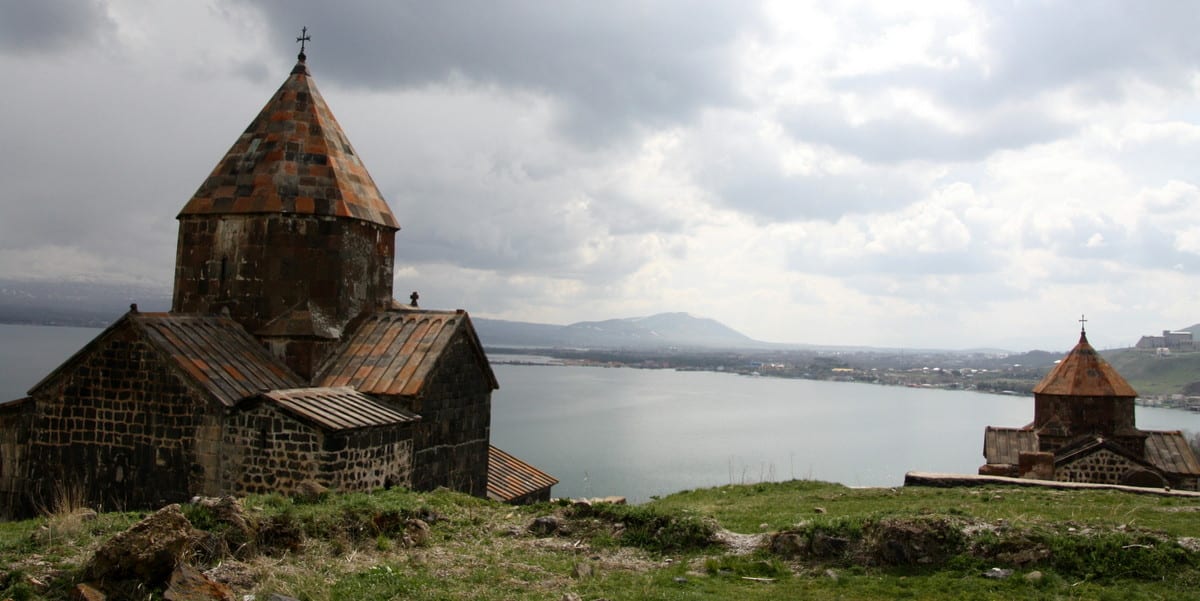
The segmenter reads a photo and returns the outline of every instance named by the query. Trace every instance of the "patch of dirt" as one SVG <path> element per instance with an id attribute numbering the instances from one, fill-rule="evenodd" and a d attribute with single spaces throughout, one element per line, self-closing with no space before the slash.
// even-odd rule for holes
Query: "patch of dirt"
<path id="1" fill-rule="evenodd" d="M 724 529 L 718 529 L 714 538 L 717 543 L 723 547 L 730 553 L 736 555 L 745 555 L 758 550 L 764 547 L 769 536 L 765 533 L 749 534 L 743 534 L 734 532 Z"/>

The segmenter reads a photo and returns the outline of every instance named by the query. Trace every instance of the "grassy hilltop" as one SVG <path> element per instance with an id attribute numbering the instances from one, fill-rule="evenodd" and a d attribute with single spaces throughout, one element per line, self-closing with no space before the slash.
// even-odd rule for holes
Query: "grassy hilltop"
<path id="1" fill-rule="evenodd" d="M 201 542 L 184 555 L 185 560 L 232 587 L 235 598 L 269 599 L 275 593 L 303 600 L 356 600 L 765 599 L 792 598 L 849 599 L 1200 599 L 1200 497 L 1165 497 L 1104 490 L 1070 491 L 1015 487 L 855 489 L 819 482 L 795 481 L 686 491 L 639 506 L 550 504 L 515 508 L 444 491 L 421 493 L 398 491 L 331 496 L 311 503 L 270 496 L 243 499 L 245 523 L 233 524 L 200 504 L 182 506 Z M 67 599 L 96 547 L 143 516 L 133 513 L 90 514 L 64 511 L 45 518 L 0 524 L 0 599 Z M 162 584 L 136 583 L 129 598 L 161 599 Z M 409 526 L 417 517 L 430 527 L 418 536 Z"/>

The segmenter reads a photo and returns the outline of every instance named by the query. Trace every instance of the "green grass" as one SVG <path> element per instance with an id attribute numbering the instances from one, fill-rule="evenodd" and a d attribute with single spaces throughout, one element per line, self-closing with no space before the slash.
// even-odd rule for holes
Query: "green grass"
<path id="1" fill-rule="evenodd" d="M 1124 350 L 1104 353 L 1104 358 L 1142 395 L 1155 395 L 1180 393 L 1187 384 L 1200 381 L 1200 353 L 1179 353 L 1166 356 L 1157 356 L 1152 352 Z"/>
<path id="2" fill-rule="evenodd" d="M 249 497 L 243 504 L 255 530 L 255 547 L 241 556 L 192 557 L 204 567 L 240 571 L 234 594 L 253 594 L 264 600 L 274 592 L 306 601 L 394 599 L 558 601 L 568 591 L 587 599 L 1006 599 L 1200 599 L 1200 555 L 1175 543 L 1177 537 L 1200 537 L 1200 498 L 1171 498 L 1106 491 L 1058 491 L 1024 487 L 855 489 L 819 482 L 799 481 L 686 491 L 638 506 L 548 504 L 515 508 L 447 492 L 416 493 L 394 490 L 368 494 L 331 495 L 318 502 L 302 503 L 278 496 Z M 133 523 L 140 515 L 127 512 L 78 522 L 64 516 L 0 524 L 0 600 L 66 599 L 80 567 L 99 543 Z M 749 535 L 793 537 L 797 553 L 749 547 L 737 551 L 712 542 L 719 527 Z M 216 536 L 233 535 L 215 514 L 200 506 L 184 508 L 193 523 Z M 405 541 L 405 523 L 415 517 L 430 523 L 430 539 L 419 546 Z M 524 529 L 535 517 L 558 515 L 559 531 L 538 537 Z M 993 566 L 1015 570 L 1010 578 L 995 581 L 982 575 Z"/>
<path id="3" fill-rule="evenodd" d="M 1005 520 L 1012 523 L 1056 523 L 1068 527 L 1078 522 L 1107 526 L 1129 526 L 1161 531 L 1178 536 L 1200 536 L 1200 514 L 1190 512 L 1200 506 L 1200 499 L 1140 495 L 1108 490 L 1063 491 L 1030 487 L 925 488 L 911 487 L 856 489 L 812 480 L 739 486 L 727 486 L 679 493 L 648 503 L 650 507 L 713 519 L 728 529 L 744 533 L 785 529 L 804 522 L 822 522 L 847 517 L 902 515 L 930 515 L 969 516 L 986 521 Z"/>

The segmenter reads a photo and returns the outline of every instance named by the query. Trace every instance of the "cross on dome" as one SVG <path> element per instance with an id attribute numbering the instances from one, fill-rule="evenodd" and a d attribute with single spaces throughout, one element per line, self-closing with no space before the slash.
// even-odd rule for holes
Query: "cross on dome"
<path id="1" fill-rule="evenodd" d="M 296 41 L 302 45 L 297 59 L 302 62 L 306 60 L 305 47 L 306 41 L 311 41 L 311 37 L 307 33 L 307 26 L 302 27 L 302 32 L 301 36 L 297 37 Z"/>

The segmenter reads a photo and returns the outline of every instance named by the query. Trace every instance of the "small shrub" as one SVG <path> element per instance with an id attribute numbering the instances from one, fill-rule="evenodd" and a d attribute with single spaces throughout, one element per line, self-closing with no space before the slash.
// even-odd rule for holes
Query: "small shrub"
<path id="1" fill-rule="evenodd" d="M 609 504 L 600 504 L 589 507 L 585 506 L 570 509 L 570 514 L 574 516 L 593 516 L 607 522 L 622 524 L 623 528 L 618 539 L 622 545 L 637 547 L 660 553 L 707 549 L 712 546 L 716 530 L 714 525 L 695 516 L 665 513 L 652 507 Z"/>
<path id="2" fill-rule="evenodd" d="M 1106 533 L 1087 536 L 1053 536 L 1047 542 L 1051 551 L 1049 561 L 1052 567 L 1060 573 L 1097 580 L 1132 578 L 1147 580 L 1160 580 L 1173 575 L 1182 569 L 1200 569 L 1200 558 L 1177 545 L 1149 536 L 1133 536 L 1123 533 Z"/>

